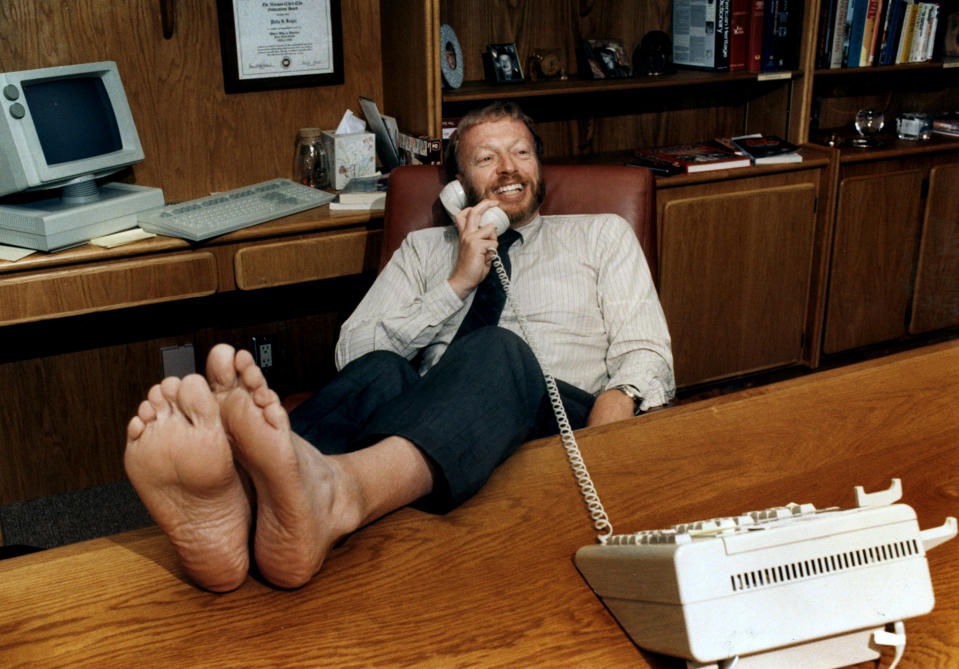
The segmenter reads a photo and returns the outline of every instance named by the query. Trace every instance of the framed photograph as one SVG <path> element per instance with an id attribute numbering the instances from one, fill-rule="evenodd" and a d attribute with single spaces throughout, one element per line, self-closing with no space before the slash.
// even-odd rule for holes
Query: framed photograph
<path id="1" fill-rule="evenodd" d="M 294 2 L 262 2 L 258 0 L 217 0 L 217 6 L 225 90 L 227 94 L 287 88 L 340 84 L 344 82 L 342 45 L 341 0 L 298 0 Z"/>
<path id="2" fill-rule="evenodd" d="M 618 39 L 585 39 L 582 44 L 584 59 L 591 75 L 595 79 L 622 78 L 633 76 L 632 68 L 627 57 L 623 42 Z"/>
<path id="3" fill-rule="evenodd" d="M 509 83 L 522 82 L 524 78 L 515 43 L 505 43 L 501 44 L 487 44 L 487 55 L 492 74 L 490 80 L 496 83 Z"/>

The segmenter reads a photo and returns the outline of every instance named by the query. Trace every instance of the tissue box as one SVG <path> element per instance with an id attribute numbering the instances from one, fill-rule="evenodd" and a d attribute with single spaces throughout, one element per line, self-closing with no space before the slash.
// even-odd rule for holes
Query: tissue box
<path id="1" fill-rule="evenodd" d="M 333 131 L 323 131 L 321 139 L 328 161 L 331 186 L 338 190 L 344 188 L 351 178 L 373 175 L 376 171 L 375 156 L 375 139 L 373 134 L 367 131 L 344 134 L 337 134 Z"/>

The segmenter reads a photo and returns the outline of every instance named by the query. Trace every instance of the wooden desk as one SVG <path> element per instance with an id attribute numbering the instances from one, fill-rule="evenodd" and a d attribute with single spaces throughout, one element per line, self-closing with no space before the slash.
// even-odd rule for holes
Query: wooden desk
<path id="1" fill-rule="evenodd" d="M 431 517 L 406 508 L 353 535 L 309 585 L 295 592 L 277 591 L 250 578 L 239 590 L 222 596 L 203 592 L 186 583 L 164 538 L 152 528 L 0 562 L 0 662 L 5 666 L 317 666 L 682 667 L 681 661 L 640 651 L 631 643 L 577 573 L 570 558 L 578 547 L 595 539 L 557 438 L 528 443 L 500 469 L 477 496 L 447 517 Z M 905 501 L 917 510 L 921 528 L 939 525 L 959 507 L 959 341 L 936 346 L 579 432 L 579 442 L 614 525 L 621 533 L 797 501 L 851 507 L 854 484 L 872 491 L 887 487 L 891 477 L 902 477 Z M 933 549 L 928 556 L 937 600 L 934 613 L 906 622 L 909 639 L 902 668 L 959 666 L 959 539 Z"/>
<path id="2" fill-rule="evenodd" d="M 14 263 L 0 261 L 0 326 L 198 297 L 238 289 L 248 290 L 375 271 L 379 258 L 380 218 L 367 212 L 332 213 L 328 207 L 320 207 L 197 243 L 163 236 L 106 250 L 89 244 L 56 253 L 37 253 Z"/>

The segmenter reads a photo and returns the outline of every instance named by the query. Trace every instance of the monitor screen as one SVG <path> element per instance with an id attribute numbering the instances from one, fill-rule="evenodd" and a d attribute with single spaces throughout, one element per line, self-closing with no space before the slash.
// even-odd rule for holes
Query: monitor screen
<path id="1" fill-rule="evenodd" d="M 98 77 L 80 77 L 73 79 L 63 79 L 28 83 L 24 84 L 24 96 L 31 114 L 35 130 L 47 164 L 51 165 L 88 158 L 121 150 L 122 144 L 116 118 L 102 80 Z"/>
<path id="2" fill-rule="evenodd" d="M 92 189 L 95 197 L 96 180 L 143 160 L 143 151 L 115 62 L 108 61 L 11 72 L 0 73 L 0 196 L 26 191 L 61 188 L 63 196 L 73 198 Z"/>

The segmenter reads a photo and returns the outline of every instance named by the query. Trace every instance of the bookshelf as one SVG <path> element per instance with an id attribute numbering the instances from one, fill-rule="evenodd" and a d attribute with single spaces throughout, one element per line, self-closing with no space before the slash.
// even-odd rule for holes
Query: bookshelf
<path id="1" fill-rule="evenodd" d="M 883 254 L 894 245 L 877 240 L 879 251 L 863 266 L 888 274 L 900 291 L 895 305 L 886 305 L 860 323 L 844 322 L 841 313 L 861 313 L 855 281 L 843 289 L 841 277 L 857 275 L 833 242 L 854 228 L 868 229 L 868 218 L 849 205 L 851 179 L 873 174 L 876 195 L 883 193 L 882 179 L 907 167 L 919 173 L 917 191 L 908 193 L 910 212 L 947 211 L 953 202 L 943 194 L 959 191 L 959 170 L 946 168 L 959 160 L 959 142 L 914 143 L 892 142 L 881 152 L 826 147 L 829 136 L 848 137 L 857 109 L 874 106 L 886 111 L 886 138 L 900 112 L 959 110 L 959 67 L 942 61 L 853 68 L 817 68 L 817 45 L 828 0 L 807 0 L 790 3 L 801 11 L 793 70 L 767 73 L 684 70 L 653 77 L 595 80 L 580 77 L 576 53 L 581 38 L 621 38 L 629 54 L 649 30 L 671 31 L 672 0 L 530 0 L 523 2 L 490 2 L 486 0 L 380 0 L 385 106 L 410 131 L 439 136 L 442 122 L 493 99 L 515 99 L 535 120 L 546 147 L 546 160 L 561 162 L 623 162 L 634 147 L 689 143 L 752 132 L 778 135 L 804 147 L 805 163 L 790 167 L 729 170 L 695 178 L 687 176 L 657 178 L 657 190 L 661 267 L 660 288 L 669 321 L 676 324 L 679 384 L 687 386 L 758 370 L 800 364 L 816 368 L 824 354 L 941 327 L 952 327 L 949 308 L 934 293 L 931 267 L 948 276 L 957 260 L 942 255 L 942 245 L 928 240 L 950 236 L 953 223 L 917 218 L 909 224 L 909 247 Z M 526 75 L 529 56 L 541 48 L 561 49 L 569 78 L 496 85 L 485 82 L 481 55 L 489 43 L 514 42 Z M 442 87 L 439 36 L 443 23 L 453 27 L 464 55 L 464 84 L 455 90 Z M 791 312 L 771 325 L 761 308 L 776 301 L 768 258 L 778 258 L 792 273 L 785 281 L 804 290 L 791 298 Z M 797 226 L 779 227 L 765 239 L 768 211 L 756 206 L 772 188 L 793 199 L 800 214 Z M 680 216 L 669 217 L 666 205 L 674 211 L 727 211 L 742 227 L 743 248 L 723 236 L 722 223 L 706 216 L 700 224 L 679 224 Z M 711 300 L 750 295 L 734 318 L 722 318 Z M 875 337 L 844 339 L 836 333 L 873 330 L 870 319 L 910 324 L 894 328 L 875 327 Z M 729 267 L 715 259 L 737 256 L 748 249 L 753 266 Z M 721 353 L 713 340 L 703 343 L 684 333 L 717 332 Z M 702 288 L 714 284 L 732 287 L 721 298 Z M 788 241 L 797 228 L 804 232 L 801 245 Z M 929 178 L 936 177 L 937 189 L 928 189 Z M 848 304 L 836 301 L 844 289 Z M 708 272 L 697 279 L 692 269 Z M 925 268 L 925 286 L 917 283 Z"/>
<path id="2" fill-rule="evenodd" d="M 484 102 L 503 98 L 516 99 L 535 120 L 547 147 L 547 157 L 576 158 L 641 146 L 696 142 L 715 136 L 737 135 L 754 130 L 784 136 L 799 144 L 805 141 L 804 109 L 808 109 L 810 85 L 806 68 L 766 74 L 682 70 L 658 76 L 623 79 L 594 80 L 580 77 L 576 51 L 582 37 L 614 37 L 623 40 L 628 56 L 648 31 L 671 31 L 672 0 L 600 0 L 584 3 L 567 0 L 539 0 L 519 3 L 476 0 L 382 0 L 381 23 L 384 70 L 384 106 L 412 131 L 438 136 L 442 117 L 455 117 Z M 485 83 L 481 55 L 489 43 L 514 42 L 525 72 L 530 55 L 540 48 L 560 49 L 569 78 L 499 85 Z M 442 88 L 439 59 L 439 27 L 444 23 L 454 28 L 464 58 L 464 83 L 459 89 Z M 804 32 L 812 32 L 809 13 L 803 15 Z M 410 49 L 410 44 L 424 45 L 424 49 Z"/>

